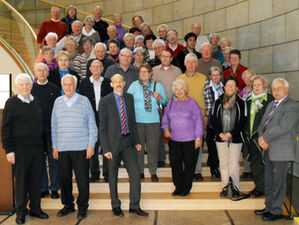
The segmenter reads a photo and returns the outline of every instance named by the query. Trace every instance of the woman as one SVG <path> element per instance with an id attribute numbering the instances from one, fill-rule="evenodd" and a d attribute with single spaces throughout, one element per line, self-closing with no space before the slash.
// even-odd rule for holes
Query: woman
<path id="1" fill-rule="evenodd" d="M 117 40 L 109 40 L 108 43 L 108 47 L 109 53 L 107 58 L 114 62 L 114 63 L 118 63 L 119 61 L 119 52 L 120 48 L 119 43 Z"/>
<path id="2" fill-rule="evenodd" d="M 175 191 L 171 194 L 174 196 L 185 196 L 189 194 L 192 187 L 192 182 L 199 151 L 198 150 L 202 143 L 203 127 L 203 119 L 201 110 L 196 101 L 187 96 L 188 90 L 187 84 L 183 79 L 178 79 L 173 82 L 172 87 L 173 94 L 175 95 L 175 99 L 172 99 L 168 104 L 165 111 L 162 122 L 162 127 L 164 131 L 164 136 L 170 138 L 169 145 L 169 153 L 172 172 L 173 182 L 175 186 Z"/>
<path id="3" fill-rule="evenodd" d="M 69 51 L 70 57 L 70 67 L 73 71 L 74 69 L 74 59 L 79 55 L 77 51 L 78 44 L 76 40 L 73 36 L 68 36 L 66 39 L 65 45 L 65 49 L 68 53 Z"/>
<path id="4" fill-rule="evenodd" d="M 246 100 L 248 118 L 245 126 L 243 132 L 245 141 L 244 154 L 244 158 L 250 161 L 251 165 L 251 171 L 253 175 L 253 180 L 255 184 L 255 188 L 249 193 L 255 197 L 259 197 L 263 195 L 265 191 L 264 188 L 264 164 L 262 156 L 263 151 L 258 144 L 258 127 L 264 114 L 268 104 L 275 98 L 267 92 L 268 82 L 264 77 L 257 75 L 252 77 L 250 84 L 252 89 L 252 93 L 250 97 Z"/>
<path id="5" fill-rule="evenodd" d="M 225 37 L 221 39 L 219 43 L 222 53 L 226 47 L 231 47 L 231 42 L 227 37 L 226 39 Z"/>
<path id="6" fill-rule="evenodd" d="M 224 59 L 221 48 L 218 44 L 219 40 L 219 34 L 215 33 L 211 33 L 209 36 L 209 40 L 212 46 L 212 58 L 216 59 L 220 61 L 222 64 L 224 61 Z"/>
<path id="7" fill-rule="evenodd" d="M 251 78 L 256 74 L 253 71 L 248 70 L 244 71 L 242 75 L 242 79 L 244 82 L 246 86 L 239 92 L 240 99 L 241 97 L 245 102 L 247 98 L 251 96 L 252 91 L 251 84 Z"/>
<path id="8" fill-rule="evenodd" d="M 42 50 L 42 52 L 43 58 L 41 62 L 47 65 L 48 69 L 49 70 L 53 69 L 58 68 L 58 64 L 56 59 L 54 57 L 54 50 L 53 48 L 48 46 L 44 46 Z"/>
<path id="9" fill-rule="evenodd" d="M 140 27 L 141 33 L 143 37 L 144 37 L 151 34 L 154 35 L 154 34 L 149 24 L 145 23 L 142 23 Z"/>
<path id="10" fill-rule="evenodd" d="M 228 77 L 224 82 L 224 87 L 225 91 L 216 101 L 213 109 L 212 116 L 212 122 L 216 137 L 216 143 L 218 155 L 220 163 L 220 167 L 222 186 L 223 188 L 220 194 L 221 197 L 227 196 L 229 185 L 230 177 L 232 180 L 232 197 L 239 197 L 239 186 L 240 188 L 239 179 L 239 173 L 240 167 L 239 160 L 243 142 L 241 132 L 244 126 L 246 121 L 246 117 L 247 113 L 244 101 L 239 97 L 237 93 L 238 89 L 238 80 L 233 77 Z"/>
<path id="11" fill-rule="evenodd" d="M 148 161 L 148 165 L 151 176 L 151 182 L 158 182 L 158 178 L 156 174 L 157 169 L 158 165 L 158 152 L 160 137 L 160 121 L 158 109 L 160 104 L 165 105 L 167 100 L 163 86 L 159 83 L 155 83 L 152 79 L 152 69 L 150 65 L 146 63 L 147 64 L 142 64 L 139 68 L 139 79 L 131 84 L 127 92 L 130 93 L 134 96 L 135 114 L 136 114 L 137 130 L 142 147 L 142 150 L 137 152 L 141 178 L 144 178 L 144 152 L 146 147 Z"/>
<path id="12" fill-rule="evenodd" d="M 127 33 L 128 33 L 128 29 L 122 26 L 122 16 L 119 14 L 114 14 L 113 18 L 113 22 L 117 30 L 118 39 L 121 40 L 123 40 L 123 38 L 126 32 Z"/>
<path id="13" fill-rule="evenodd" d="M 134 66 L 138 68 L 144 63 L 144 61 L 145 55 L 144 57 L 145 52 L 144 48 L 140 47 L 136 47 L 138 48 L 135 48 L 133 53 L 134 61 L 133 66 Z"/>
<path id="14" fill-rule="evenodd" d="M 130 33 L 126 33 L 124 36 L 124 40 L 123 38 L 125 45 L 125 47 L 129 48 L 133 53 L 134 47 L 134 43 L 135 37 L 134 35 Z"/>
<path id="15" fill-rule="evenodd" d="M 160 24 L 157 29 L 158 36 L 159 36 L 158 38 L 162 39 L 167 45 L 168 43 L 167 36 L 168 30 L 168 26 L 165 24 Z"/>
<path id="16" fill-rule="evenodd" d="M 144 41 L 145 47 L 148 53 L 144 56 L 146 56 L 145 59 L 148 63 L 151 60 L 155 58 L 155 52 L 153 47 L 153 43 L 156 39 L 155 35 L 149 34 L 150 35 L 146 35 Z"/>
<path id="17" fill-rule="evenodd" d="M 59 53 L 59 49 L 57 48 L 56 47 L 57 42 L 58 38 L 57 34 L 53 32 L 49 32 L 46 36 L 45 39 L 47 43 L 47 47 L 48 46 L 54 49 L 54 56 L 58 54 Z M 44 57 L 42 54 L 42 51 L 40 51 L 35 62 L 34 63 L 34 67 L 37 63 L 42 62 L 42 61 Z"/>
<path id="18" fill-rule="evenodd" d="M 95 22 L 94 21 L 93 17 L 89 16 L 86 16 L 84 20 L 84 23 L 85 25 L 82 30 L 82 34 L 84 34 L 86 36 L 91 38 L 93 45 L 93 46 L 97 43 L 101 41 L 101 39 L 99 33 L 95 30 L 93 28 Z"/>
<path id="19" fill-rule="evenodd" d="M 61 21 L 65 23 L 67 26 L 68 35 L 69 34 L 73 33 L 72 32 L 72 31 L 71 27 L 73 22 L 77 20 L 78 20 L 77 17 L 77 10 L 75 6 L 71 5 L 67 7 L 67 13 L 66 17 L 62 18 Z"/>
<path id="20" fill-rule="evenodd" d="M 208 154 L 209 152 L 207 163 L 210 168 L 211 173 L 212 177 L 214 176 L 218 178 L 220 178 L 219 166 L 219 162 L 216 145 L 215 142 L 215 135 L 214 130 L 212 124 L 212 109 L 215 102 L 223 93 L 224 91 L 224 87 L 221 81 L 222 75 L 222 70 L 218 67 L 214 66 L 210 68 L 209 77 L 210 75 L 210 81 L 208 81 L 205 85 L 204 89 L 205 107 L 205 124 L 207 124 L 207 132 L 206 136 L 207 140 Z"/>
<path id="21" fill-rule="evenodd" d="M 137 15 L 132 17 L 132 22 L 133 26 L 139 29 L 140 29 L 141 25 L 144 21 L 142 17 L 142 16 Z"/>
<path id="22" fill-rule="evenodd" d="M 225 47 L 222 52 L 224 57 L 224 62 L 222 64 L 223 71 L 227 69 L 231 68 L 230 59 L 230 51 L 233 49 L 230 47 Z"/>

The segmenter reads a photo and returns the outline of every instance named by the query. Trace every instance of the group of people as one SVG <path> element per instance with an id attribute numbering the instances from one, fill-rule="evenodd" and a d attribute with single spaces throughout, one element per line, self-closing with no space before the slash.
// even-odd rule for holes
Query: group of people
<path id="1" fill-rule="evenodd" d="M 222 189 L 220 196 L 226 197 L 231 187 L 233 197 L 239 197 L 240 159 L 241 153 L 250 166 L 255 186 L 250 194 L 257 197 L 266 195 L 266 208 L 255 213 L 270 221 L 282 218 L 281 206 L 284 200 L 288 162 L 294 159 L 298 104 L 289 98 L 289 84 L 284 78 L 277 78 L 272 83 L 272 94 L 266 79 L 241 64 L 241 51 L 230 48 L 231 42 L 225 38 L 219 40 L 219 35 L 215 33 L 209 35 L 209 39 L 201 34 L 201 25 L 193 24 L 190 32 L 184 36 L 185 46 L 178 43 L 178 32 L 162 24 L 157 28 L 158 38 L 141 16 L 134 16 L 132 20 L 134 27 L 128 30 L 122 26 L 120 14 L 114 15 L 114 25 L 109 25 L 101 19 L 103 10 L 99 5 L 93 9 L 93 17 L 87 16 L 84 21 L 85 27 L 76 17 L 76 7 L 70 6 L 67 10 L 67 16 L 60 21 L 60 10 L 56 7 L 51 8 L 51 20 L 44 21 L 38 35 L 38 45 L 41 50 L 34 67 L 34 82 L 28 74 L 19 74 L 15 80 L 17 95 L 7 101 L 4 110 L 2 128 L 2 142 L 7 154 L 7 160 L 14 165 L 17 216 L 16 223 L 24 224 L 28 199 L 31 216 L 45 219 L 49 216 L 41 210 L 40 198 L 50 194 L 53 199 L 60 198 L 57 190 L 61 189 L 61 201 L 64 206 L 57 214 L 59 218 L 75 211 L 72 190 L 72 171 L 74 171 L 79 192 L 77 200 L 78 210 L 78 219 L 84 219 L 87 215 L 89 196 L 89 182 L 99 181 L 100 175 L 98 154 L 100 149 L 103 156 L 103 178 L 109 183 L 112 211 L 115 216 L 124 216 L 117 190 L 118 168 L 122 160 L 128 172 L 130 184 L 130 212 L 142 216 L 149 216 L 140 207 L 141 179 L 144 179 L 144 154 L 147 154 L 151 182 L 158 182 L 157 169 L 165 164 L 166 156 L 164 139 L 168 141 L 170 162 L 174 187 L 173 196 L 187 196 L 191 191 L 193 179 L 204 180 L 201 171 L 203 145 L 206 140 L 209 156 L 207 161 L 212 176 L 221 177 Z M 46 158 L 48 158 L 50 181 L 49 185 Z"/>

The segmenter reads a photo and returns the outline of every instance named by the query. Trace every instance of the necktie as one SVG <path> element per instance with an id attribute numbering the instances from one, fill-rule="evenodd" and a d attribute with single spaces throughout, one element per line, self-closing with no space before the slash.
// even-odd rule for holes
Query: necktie
<path id="1" fill-rule="evenodd" d="M 266 119 L 264 127 L 264 132 L 266 130 L 267 126 L 270 121 L 277 106 L 278 102 L 279 101 L 275 101 L 275 102 L 271 110 Z"/>
<path id="2" fill-rule="evenodd" d="M 119 97 L 120 103 L 120 108 L 121 118 L 121 122 L 123 134 L 126 134 L 127 133 L 126 118 L 125 112 L 124 110 L 123 97 Z"/>

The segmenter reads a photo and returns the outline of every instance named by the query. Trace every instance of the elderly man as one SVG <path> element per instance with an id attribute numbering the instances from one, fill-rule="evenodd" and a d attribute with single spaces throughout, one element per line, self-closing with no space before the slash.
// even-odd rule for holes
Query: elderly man
<path id="1" fill-rule="evenodd" d="M 196 43 L 195 50 L 199 52 L 200 50 L 200 48 L 202 44 L 207 42 L 208 43 L 209 43 L 208 38 L 206 36 L 202 35 L 201 34 L 201 25 L 196 23 L 191 25 L 191 32 L 195 33 L 197 37 L 196 39 Z"/>
<path id="2" fill-rule="evenodd" d="M 118 169 L 120 160 L 123 160 L 129 176 L 130 186 L 130 207 L 129 212 L 142 216 L 147 216 L 149 214 L 140 209 L 140 201 L 141 187 L 139 169 L 137 158 L 137 151 L 141 151 L 141 145 L 138 137 L 134 106 L 134 100 L 132 95 L 123 92 L 125 85 L 125 81 L 123 76 L 119 74 L 115 74 L 111 79 L 111 85 L 113 89 L 113 93 L 109 94 L 100 101 L 99 112 L 99 118 L 100 122 L 99 129 L 100 141 L 104 156 L 108 159 L 109 179 L 109 184 L 112 207 L 113 215 L 123 217 L 124 215 L 120 207 L 121 203 L 118 198 L 117 181 Z"/>
<path id="3" fill-rule="evenodd" d="M 167 36 L 168 30 L 168 26 L 165 24 L 160 24 L 157 29 L 157 34 L 158 32 L 159 39 L 163 40 L 167 45 L 168 43 Z"/>
<path id="4" fill-rule="evenodd" d="M 275 100 L 268 104 L 267 108 L 258 129 L 258 134 L 259 136 L 258 143 L 264 151 L 265 171 L 265 203 L 266 207 L 264 209 L 254 211 L 258 215 L 262 215 L 262 219 L 265 221 L 274 221 L 283 218 L 282 212 L 282 207 L 284 203 L 287 185 L 286 181 L 289 162 L 294 161 L 296 146 L 296 132 L 298 121 L 298 113 L 299 109 L 298 104 L 288 96 L 289 92 L 289 84 L 284 78 L 278 78 L 273 80 L 272 85 L 272 93 Z"/>
<path id="5" fill-rule="evenodd" d="M 44 150 L 45 151 L 43 176 L 41 198 L 45 197 L 49 195 L 48 174 L 47 169 L 46 158 L 48 158 L 50 181 L 51 198 L 55 199 L 59 198 L 58 192 L 59 188 L 58 169 L 59 168 L 58 161 L 53 159 L 52 149 L 51 142 L 51 116 L 54 103 L 56 98 L 60 96 L 60 91 L 58 87 L 54 84 L 48 81 L 47 76 L 48 78 L 49 73 L 47 65 L 43 63 L 37 63 L 34 69 L 35 75 L 37 78 L 37 82 L 33 84 L 31 94 L 39 100 L 42 111 L 43 132 Z"/>
<path id="6" fill-rule="evenodd" d="M 197 72 L 196 69 L 198 66 L 198 61 L 197 57 L 194 53 L 190 53 L 186 55 L 185 60 L 186 72 L 178 77 L 178 79 L 182 79 L 185 80 L 188 86 L 189 91 L 188 92 L 188 96 L 192 98 L 197 102 L 200 107 L 202 111 L 202 115 L 205 115 L 205 109 L 204 92 L 204 88 L 206 81 L 206 76 L 203 74 Z M 195 171 L 195 178 L 198 182 L 203 180 L 203 178 L 201 174 L 202 167 L 201 169 L 202 155 L 202 147 L 203 149 L 202 145 L 199 150 L 199 154 Z"/>
<path id="7" fill-rule="evenodd" d="M 58 41 L 62 39 L 64 36 L 68 34 L 67 29 L 67 25 L 63 22 L 59 20 L 60 16 L 60 9 L 57 7 L 53 6 L 51 9 L 51 19 L 49 20 L 44 21 L 41 26 L 38 34 L 37 37 L 38 48 L 41 49 L 43 40 L 45 45 L 47 45 L 46 41 L 44 40 L 47 35 L 50 32 L 55 32 L 58 36 Z"/>
<path id="8" fill-rule="evenodd" d="M 63 77 L 61 81 L 63 90 L 65 95 L 57 98 L 54 104 L 51 121 L 52 137 L 53 159 L 59 159 L 59 174 L 61 190 L 61 201 L 64 206 L 57 214 L 58 217 L 65 216 L 75 211 L 73 202 L 74 198 L 72 194 L 72 171 L 74 171 L 79 192 L 79 195 L 77 199 L 78 211 L 77 218 L 82 219 L 87 216 L 87 212 L 89 197 L 89 160 L 94 153 L 94 146 L 97 140 L 98 129 L 96 125 L 94 113 L 90 101 L 86 97 L 76 93 L 77 81 L 76 77 L 68 74 Z"/>
<path id="9" fill-rule="evenodd" d="M 42 111 L 38 100 L 31 95 L 32 83 L 31 77 L 27 74 L 20 74 L 14 79 L 18 94 L 10 98 L 6 102 L 3 113 L 2 128 L 1 132 L 3 147 L 5 149 L 8 162 L 14 165 L 15 184 L 16 218 L 16 224 L 25 224 L 25 216 L 27 212 L 27 205 L 29 199 L 30 216 L 37 217 L 43 219 L 47 219 L 48 215 L 41 210 L 40 202 L 42 181 L 43 165 L 43 151 L 44 153 L 42 134 Z"/>
<path id="10" fill-rule="evenodd" d="M 114 65 L 114 62 L 106 57 L 106 53 L 107 47 L 104 43 L 100 42 L 94 46 L 93 52 L 94 50 L 95 59 L 90 59 L 87 63 L 87 67 L 86 65 L 87 70 L 86 75 L 87 78 L 91 76 L 91 74 L 90 69 L 89 69 L 92 62 L 92 61 L 96 59 L 102 62 L 103 67 L 104 67 L 103 73 L 104 75 L 108 67 L 111 67 L 109 66 Z"/>
<path id="11" fill-rule="evenodd" d="M 172 53 L 172 55 L 176 57 L 179 53 L 185 49 L 186 48 L 182 45 L 178 43 L 178 32 L 174 29 L 172 29 L 168 31 L 167 36 L 168 43 L 166 47 L 166 49 L 169 49 Z"/>
<path id="12" fill-rule="evenodd" d="M 108 23 L 107 23 L 101 19 L 102 17 L 103 12 L 103 8 L 100 6 L 96 6 L 93 10 L 94 24 L 93 28 L 99 33 L 102 43 L 103 42 L 109 39 L 108 35 L 107 34 Z"/>
<path id="13" fill-rule="evenodd" d="M 107 31 L 107 33 L 109 37 L 110 38 L 103 42 L 106 44 L 106 45 L 108 49 L 108 42 L 111 40 L 115 40 L 119 42 L 120 49 L 121 49 L 125 46 L 124 41 L 119 39 L 118 36 L 117 30 L 116 27 L 117 26 L 112 25 L 108 26 Z"/>
<path id="14" fill-rule="evenodd" d="M 207 76 L 209 73 L 210 69 L 212 66 L 216 66 L 220 68 L 222 68 L 221 63 L 217 60 L 212 58 L 212 48 L 211 44 L 207 43 L 205 43 L 201 45 L 200 52 L 202 56 L 202 57 L 199 61 L 197 69 L 198 72 L 203 74 Z"/>
<path id="15" fill-rule="evenodd" d="M 131 66 L 132 54 L 133 54 L 131 50 L 127 48 L 123 48 L 120 52 L 119 57 L 119 64 L 115 64 L 109 67 L 104 75 L 105 77 L 110 79 L 116 74 L 120 74 L 124 77 L 125 81 L 125 85 L 124 90 L 126 92 L 132 82 L 139 79 L 139 73 L 137 68 L 132 65 Z"/>
<path id="16" fill-rule="evenodd" d="M 92 106 L 95 115 L 97 126 L 99 123 L 98 115 L 99 107 L 99 100 L 111 92 L 113 91 L 110 85 L 110 79 L 105 78 L 101 76 L 104 68 L 103 67 L 102 62 L 96 59 L 91 63 L 90 70 L 92 75 L 88 78 L 83 79 L 80 84 L 79 93 L 82 95 L 86 96 L 89 100 Z M 100 179 L 100 173 L 98 155 L 99 147 L 100 143 L 98 141 L 95 145 L 95 149 L 94 153 L 95 153 L 92 157 L 90 161 L 90 171 L 91 175 L 90 180 L 91 182 L 95 182 Z M 103 157 L 103 176 L 105 181 L 108 182 L 108 176 L 107 159 Z"/>
<path id="17" fill-rule="evenodd" d="M 72 26 L 72 34 L 66 36 L 59 41 L 56 46 L 57 49 L 61 50 L 65 47 L 66 41 L 68 36 L 73 36 L 76 41 L 77 41 L 78 45 L 76 49 L 79 54 L 83 54 L 84 53 L 83 44 L 83 38 L 86 37 L 83 33 L 82 35 L 83 23 L 78 20 L 77 20 L 73 22 L 71 28 Z"/>

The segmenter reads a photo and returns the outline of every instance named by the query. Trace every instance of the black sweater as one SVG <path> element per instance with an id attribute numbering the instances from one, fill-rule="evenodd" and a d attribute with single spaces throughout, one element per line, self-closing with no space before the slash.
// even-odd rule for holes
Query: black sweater
<path id="1" fill-rule="evenodd" d="M 37 148 L 35 147 L 43 144 L 42 137 L 42 111 L 40 107 L 38 99 L 36 97 L 31 103 L 23 103 L 17 96 L 13 96 L 6 101 L 5 107 L 3 113 L 2 128 L 1 133 L 3 146 L 6 151 L 6 153 L 15 152 L 19 150 Z M 44 148 L 38 148 L 42 150 Z"/>

